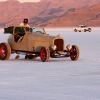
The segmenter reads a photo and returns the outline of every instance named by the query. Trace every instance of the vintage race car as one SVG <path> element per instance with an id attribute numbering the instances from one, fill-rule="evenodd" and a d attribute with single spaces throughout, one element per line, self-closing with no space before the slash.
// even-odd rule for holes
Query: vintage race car
<path id="1" fill-rule="evenodd" d="M 84 25 L 78 25 L 80 26 L 74 28 L 72 29 L 76 32 L 79 31 L 80 32 L 82 31 L 87 32 L 85 31 L 91 32 L 92 29 L 91 28 Z"/>
<path id="2" fill-rule="evenodd" d="M 45 29 L 43 28 L 31 28 L 23 27 L 13 26 L 9 26 L 11 27 L 4 28 L 4 34 L 10 34 L 8 39 L 8 43 L 0 43 L 0 59 L 3 60 L 8 60 L 10 58 L 11 54 L 15 53 L 18 54 L 23 54 L 25 55 L 25 59 L 35 59 L 36 57 L 40 57 L 43 62 L 44 62 L 48 61 L 50 57 L 52 58 L 69 57 L 70 57 L 72 61 L 74 61 L 78 60 L 79 56 L 79 48 L 75 45 L 67 45 L 65 50 L 64 48 L 64 40 L 61 36 L 57 35 L 59 36 L 52 36 L 46 33 Z"/>

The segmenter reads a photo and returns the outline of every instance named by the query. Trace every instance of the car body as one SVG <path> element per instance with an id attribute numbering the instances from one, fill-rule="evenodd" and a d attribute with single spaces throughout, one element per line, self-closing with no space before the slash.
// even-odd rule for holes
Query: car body
<path id="1" fill-rule="evenodd" d="M 44 28 L 28 28 L 24 27 L 10 26 L 11 27 L 4 28 L 4 34 L 9 34 L 10 32 L 10 35 L 8 39 L 8 43 L 0 43 L 0 59 L 3 60 L 7 60 L 11 57 L 9 56 L 14 53 L 19 54 L 23 54 L 25 55 L 25 59 L 35 59 L 36 57 L 40 57 L 43 62 L 44 62 L 48 61 L 50 57 L 53 58 L 66 57 L 70 57 L 72 61 L 78 60 L 79 56 L 79 48 L 75 45 L 67 45 L 65 50 L 64 48 L 64 41 L 63 37 L 59 36 L 60 35 L 56 36 L 52 36 L 48 34 L 47 33 Z"/>
<path id="2" fill-rule="evenodd" d="M 74 28 L 73 30 L 76 32 L 79 31 L 79 32 L 84 31 L 84 32 L 89 31 L 90 33 L 92 29 L 91 28 L 84 25 L 79 25 L 79 26 Z"/>

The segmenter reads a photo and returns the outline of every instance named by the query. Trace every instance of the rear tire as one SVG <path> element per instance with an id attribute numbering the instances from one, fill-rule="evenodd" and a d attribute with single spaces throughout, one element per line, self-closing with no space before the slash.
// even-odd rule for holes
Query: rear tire
<path id="1" fill-rule="evenodd" d="M 79 49 L 76 45 L 73 45 L 70 51 L 70 57 L 72 61 L 74 61 L 78 60 L 80 54 Z"/>
<path id="2" fill-rule="evenodd" d="M 11 48 L 9 44 L 7 43 L 1 43 L 0 46 L 0 60 L 8 60 L 10 58 L 11 54 Z"/>
<path id="3" fill-rule="evenodd" d="M 50 52 L 48 47 L 42 47 L 40 51 L 40 57 L 43 62 L 47 62 L 49 60 L 50 56 Z"/>

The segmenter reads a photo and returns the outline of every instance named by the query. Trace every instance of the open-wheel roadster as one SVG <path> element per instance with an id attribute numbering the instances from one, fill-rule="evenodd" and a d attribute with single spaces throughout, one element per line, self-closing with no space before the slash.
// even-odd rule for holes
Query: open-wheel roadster
<path id="1" fill-rule="evenodd" d="M 78 60 L 79 56 L 79 48 L 75 45 L 67 45 L 65 50 L 64 48 L 64 40 L 61 36 L 57 35 L 59 36 L 51 36 L 48 34 L 46 32 L 44 28 L 30 28 L 15 26 L 9 26 L 11 27 L 4 28 L 4 34 L 10 34 L 8 39 L 8 43 L 3 42 L 1 43 L 0 44 L 0 59 L 3 60 L 8 60 L 10 58 L 11 54 L 15 53 L 18 54 L 23 54 L 25 55 L 25 59 L 35 59 L 36 57 L 40 57 L 43 62 L 44 62 L 48 61 L 50 57 L 53 58 L 70 57 L 72 61 L 74 61 Z"/>

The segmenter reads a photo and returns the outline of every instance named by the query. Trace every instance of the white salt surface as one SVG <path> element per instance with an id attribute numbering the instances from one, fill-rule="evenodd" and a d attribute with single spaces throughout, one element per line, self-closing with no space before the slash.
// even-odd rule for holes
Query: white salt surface
<path id="1" fill-rule="evenodd" d="M 100 100 L 100 31 L 99 29 L 95 29 L 90 32 L 76 32 L 76 33 L 71 29 L 61 29 L 57 28 L 59 29 L 47 29 L 47 32 L 51 35 L 56 35 L 60 34 L 65 40 L 65 46 L 68 44 L 73 44 L 78 46 L 80 50 L 80 57 L 78 61 L 71 61 L 70 58 L 50 58 L 49 62 L 42 62 L 39 57 L 35 60 L 25 60 L 23 55 L 21 58 L 17 60 L 14 59 L 15 55 L 15 54 L 12 55 L 8 61 L 0 61 L 0 100 Z M 8 40 L 7 39 L 8 35 L 4 34 L 2 34 L 4 30 L 0 30 L 0 42 L 4 42 Z"/>

